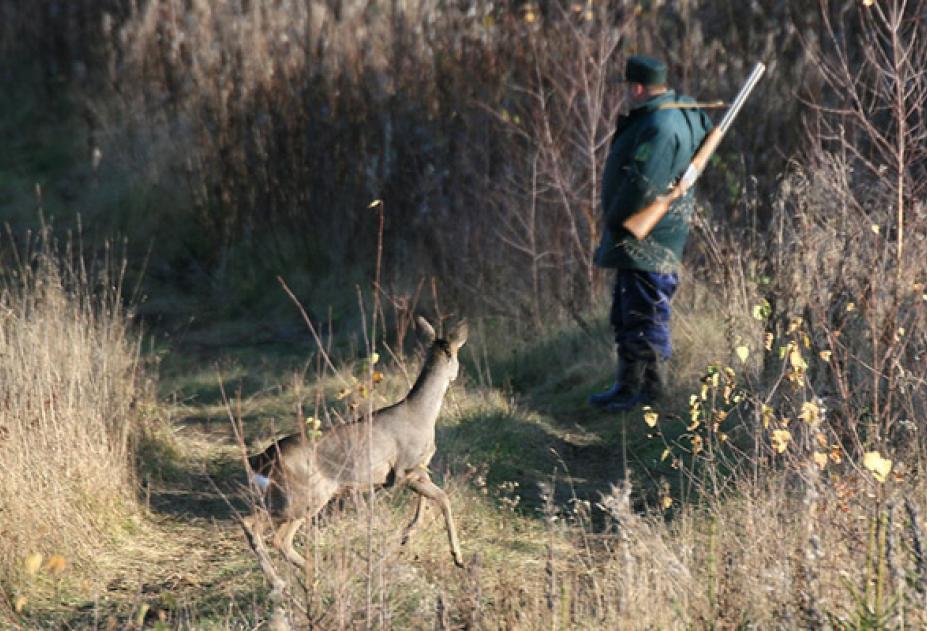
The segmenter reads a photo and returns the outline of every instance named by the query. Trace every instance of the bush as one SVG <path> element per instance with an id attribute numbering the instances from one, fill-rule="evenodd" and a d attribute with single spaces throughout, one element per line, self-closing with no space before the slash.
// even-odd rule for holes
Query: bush
<path id="1" fill-rule="evenodd" d="M 70 563 L 76 560 L 90 561 L 111 535 L 126 525 L 135 508 L 132 452 L 149 395 L 139 375 L 139 340 L 130 330 L 115 268 L 106 265 L 94 270 L 55 248 L 44 231 L 39 239 L 23 248 L 17 266 L 5 267 L 0 290 L 0 457 L 4 470 L 0 483 L 0 569 L 7 589 L 16 587 L 26 557 L 61 555 Z"/>

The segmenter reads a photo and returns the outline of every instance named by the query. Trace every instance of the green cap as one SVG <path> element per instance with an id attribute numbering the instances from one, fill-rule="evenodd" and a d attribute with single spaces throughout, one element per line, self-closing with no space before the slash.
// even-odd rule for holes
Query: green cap
<path id="1" fill-rule="evenodd" d="M 666 85 L 667 81 L 667 66 L 661 61 L 651 57 L 640 55 L 635 55 L 628 58 L 626 66 L 624 81 L 631 83 L 639 83 L 646 86 L 657 85 Z"/>

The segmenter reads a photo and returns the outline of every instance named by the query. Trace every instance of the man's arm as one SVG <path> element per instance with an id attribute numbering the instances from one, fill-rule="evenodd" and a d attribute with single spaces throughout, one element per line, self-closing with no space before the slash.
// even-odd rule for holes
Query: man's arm
<path id="1" fill-rule="evenodd" d="M 642 131 L 635 144 L 636 148 L 629 164 L 623 168 L 619 176 L 622 180 L 605 213 L 606 225 L 615 235 L 622 230 L 622 223 L 630 216 L 653 201 L 658 195 L 666 191 L 672 179 L 671 169 L 675 153 L 678 149 L 678 140 L 674 134 L 656 127 L 648 127 Z"/>

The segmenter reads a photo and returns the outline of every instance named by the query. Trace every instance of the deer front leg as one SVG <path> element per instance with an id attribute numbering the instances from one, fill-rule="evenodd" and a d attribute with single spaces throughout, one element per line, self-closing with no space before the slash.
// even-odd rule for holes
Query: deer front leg
<path id="1" fill-rule="evenodd" d="M 425 501 L 426 497 L 418 493 L 416 507 L 413 518 L 404 530 L 401 540 L 401 545 L 406 545 L 410 539 L 413 532 L 419 524 L 423 515 L 425 506 Z"/>
<path id="2" fill-rule="evenodd" d="M 445 492 L 432 482 L 426 472 L 419 472 L 409 482 L 412 489 L 421 495 L 435 502 L 441 507 L 444 517 L 453 559 L 458 568 L 464 566 L 463 559 L 459 545 L 449 500 Z"/>

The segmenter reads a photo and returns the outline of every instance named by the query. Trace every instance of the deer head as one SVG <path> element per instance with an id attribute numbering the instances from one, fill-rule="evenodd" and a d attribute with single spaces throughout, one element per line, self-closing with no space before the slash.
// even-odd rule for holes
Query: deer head
<path id="1" fill-rule="evenodd" d="M 425 343 L 431 347 L 429 360 L 439 365 L 444 361 L 449 381 L 454 381 L 459 373 L 458 351 L 466 341 L 468 336 L 468 325 L 466 321 L 459 322 L 445 338 L 438 338 L 432 325 L 423 316 L 417 316 L 416 321 L 424 336 Z"/>

